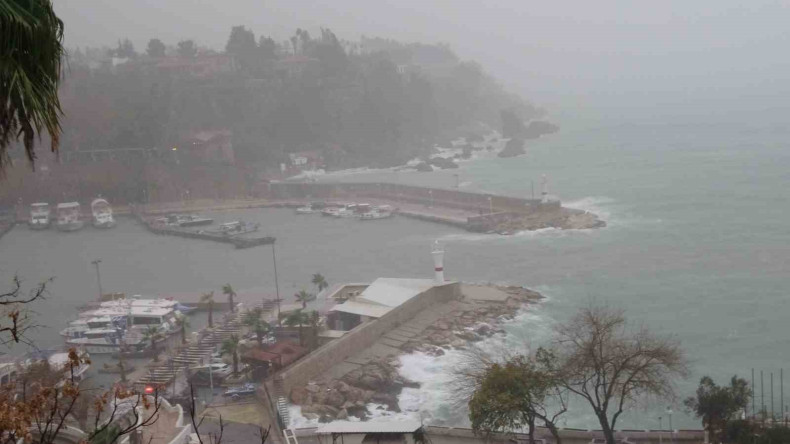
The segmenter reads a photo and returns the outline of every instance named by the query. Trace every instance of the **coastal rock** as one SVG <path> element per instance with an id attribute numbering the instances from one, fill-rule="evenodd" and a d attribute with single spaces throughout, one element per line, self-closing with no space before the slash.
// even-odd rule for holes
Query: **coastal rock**
<path id="1" fill-rule="evenodd" d="M 340 411 L 335 418 L 335 419 L 340 420 L 344 420 L 348 419 L 349 415 L 348 411 L 345 409 L 341 409 Z"/>
<path id="2" fill-rule="evenodd" d="M 422 162 L 415 165 L 415 167 L 416 171 L 421 172 L 433 172 L 433 168 L 427 163 L 426 162 Z"/>
<path id="3" fill-rule="evenodd" d="M 454 169 L 459 168 L 458 164 L 451 159 L 447 159 L 440 157 L 435 157 L 428 160 L 428 163 L 441 169 Z"/>
<path id="4" fill-rule="evenodd" d="M 526 154 L 524 146 L 524 140 L 519 138 L 512 138 L 506 143 L 505 147 L 502 151 L 498 153 L 498 157 L 506 158 L 513 157 Z"/>
<path id="5" fill-rule="evenodd" d="M 301 405 L 306 403 L 308 396 L 309 392 L 307 391 L 305 387 L 294 387 L 291 392 L 291 401 L 295 404 Z"/>

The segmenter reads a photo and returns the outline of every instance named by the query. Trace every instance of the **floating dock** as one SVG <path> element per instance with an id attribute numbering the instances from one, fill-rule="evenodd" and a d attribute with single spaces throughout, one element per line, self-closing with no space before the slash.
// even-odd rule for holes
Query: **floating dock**
<path id="1" fill-rule="evenodd" d="M 234 245 L 238 249 L 243 249 L 257 246 L 275 244 L 276 238 L 270 236 L 256 237 L 249 237 L 235 236 L 202 230 L 198 230 L 182 227 L 170 226 L 155 222 L 154 220 L 147 219 L 137 214 L 138 219 L 150 232 L 160 235 L 166 235 L 226 243 Z"/>

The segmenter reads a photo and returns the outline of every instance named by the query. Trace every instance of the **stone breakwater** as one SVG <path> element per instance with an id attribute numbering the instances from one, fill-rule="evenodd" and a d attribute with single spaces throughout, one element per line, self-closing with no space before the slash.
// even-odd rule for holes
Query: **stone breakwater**
<path id="1" fill-rule="evenodd" d="M 419 384 L 400 376 L 398 354 L 374 359 L 336 379 L 311 383 L 304 387 L 295 387 L 291 393 L 291 402 L 301 406 L 302 415 L 306 418 L 326 422 L 354 417 L 364 420 L 369 417 L 368 404 L 380 404 L 389 411 L 399 412 L 398 397 L 403 388 L 419 388 Z M 513 318 L 524 305 L 535 302 L 543 298 L 539 293 L 520 287 L 498 285 L 497 289 L 507 294 L 508 298 L 503 301 L 489 301 L 466 298 L 453 310 L 441 316 L 431 325 L 400 347 L 400 354 L 421 352 L 434 356 L 443 355 L 448 348 L 460 349 L 494 335 L 504 333 L 501 327 L 504 322 Z"/>

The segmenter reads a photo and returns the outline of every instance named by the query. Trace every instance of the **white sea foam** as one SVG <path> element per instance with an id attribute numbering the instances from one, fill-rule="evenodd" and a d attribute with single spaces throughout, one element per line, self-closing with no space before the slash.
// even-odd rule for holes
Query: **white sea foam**
<path id="1" fill-rule="evenodd" d="M 400 372 L 404 377 L 420 383 L 420 387 L 415 389 L 404 389 L 399 397 L 399 403 L 403 413 L 422 420 L 427 424 L 454 426 L 468 426 L 468 412 L 465 403 L 456 396 L 456 392 L 452 383 L 455 378 L 453 371 L 459 369 L 469 354 L 461 350 L 448 349 L 443 356 L 435 357 L 419 352 L 400 356 Z M 548 337 L 553 321 L 545 316 L 539 303 L 522 309 L 513 320 L 506 322 L 503 327 L 507 335 L 496 335 L 474 345 L 482 351 L 496 356 L 506 352 L 527 352 Z"/>

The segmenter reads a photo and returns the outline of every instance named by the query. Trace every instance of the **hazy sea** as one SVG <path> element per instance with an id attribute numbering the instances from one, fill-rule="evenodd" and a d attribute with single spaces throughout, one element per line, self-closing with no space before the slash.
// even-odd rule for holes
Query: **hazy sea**
<path id="1" fill-rule="evenodd" d="M 779 407 L 778 371 L 786 361 L 790 303 L 787 292 L 790 273 L 790 151 L 788 147 L 790 132 L 785 126 L 714 124 L 651 124 L 564 126 L 560 133 L 529 143 L 527 156 L 509 159 L 487 158 L 464 163 L 459 170 L 422 173 L 375 171 L 329 176 L 320 180 L 388 181 L 454 188 L 457 174 L 461 189 L 526 196 L 546 173 L 551 193 L 559 196 L 565 205 L 595 212 L 609 223 L 606 229 L 578 231 L 545 230 L 508 236 L 472 234 L 449 227 L 399 217 L 369 223 L 298 215 L 289 210 L 251 210 L 214 214 L 221 222 L 240 218 L 261 223 L 264 231 L 276 237 L 281 293 L 288 296 L 302 288 L 310 289 L 309 275 L 320 271 L 330 282 L 369 281 L 379 277 L 432 277 L 430 243 L 437 238 L 445 242 L 447 278 L 524 285 L 546 294 L 545 302 L 528 310 L 507 327 L 509 343 L 534 345 L 546 338 L 553 324 L 593 300 L 625 308 L 631 319 L 658 332 L 677 334 L 693 363 L 693 376 L 677 385 L 682 398 L 692 394 L 698 379 L 706 373 L 723 382 L 734 373 L 749 378 L 751 368 L 775 373 L 776 411 Z M 97 289 L 91 259 L 102 257 L 102 279 L 105 290 L 147 295 L 218 290 L 226 281 L 245 291 L 274 292 L 270 247 L 235 250 L 226 245 L 150 235 L 130 220 L 122 220 L 117 229 L 101 231 L 89 228 L 77 233 L 33 232 L 20 225 L 0 241 L 0 268 L 5 278 L 17 271 L 28 283 L 55 275 L 49 300 L 36 308 L 43 328 L 35 334 L 42 347 L 61 344 L 56 332 L 66 324 L 79 304 L 94 299 Z M 437 360 L 414 354 L 403 358 L 403 373 L 424 383 L 422 389 L 405 391 L 401 399 L 404 409 L 438 424 L 462 424 L 465 411 L 449 404 L 444 380 L 455 356 L 451 353 Z M 624 428 L 657 427 L 659 415 L 667 422 L 666 402 L 634 408 L 619 424 Z M 564 423 L 568 426 L 597 426 L 577 401 Z M 672 404 L 674 428 L 700 427 L 698 421 L 684 415 L 680 402 Z"/>

